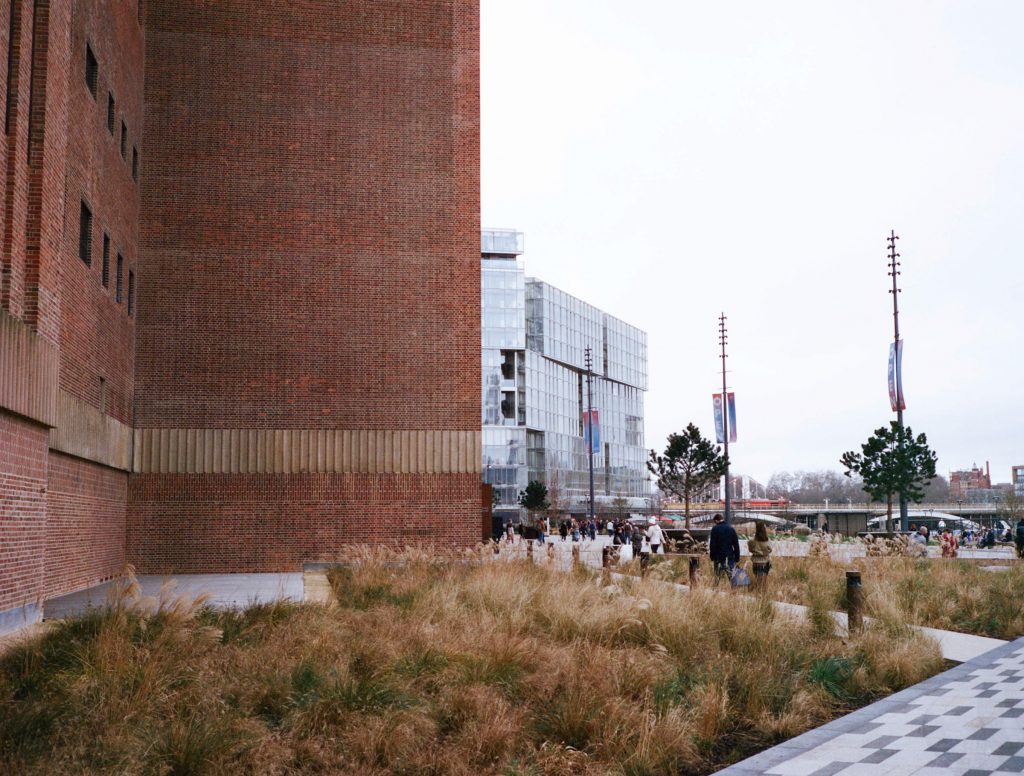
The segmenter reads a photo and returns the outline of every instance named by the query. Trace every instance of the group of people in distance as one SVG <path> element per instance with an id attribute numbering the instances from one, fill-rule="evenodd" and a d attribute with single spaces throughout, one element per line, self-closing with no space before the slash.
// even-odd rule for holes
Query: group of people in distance
<path id="1" fill-rule="evenodd" d="M 961 544 L 966 547 L 971 546 L 979 549 L 994 548 L 999 540 L 1009 541 L 1012 535 L 1018 557 L 1024 559 L 1024 517 L 1017 521 L 1015 529 L 1007 530 L 1004 536 L 998 536 L 995 528 L 991 527 L 977 531 L 966 529 L 958 536 L 941 520 L 938 525 L 941 532 L 938 540 L 943 558 L 957 558 Z M 930 538 L 930 530 L 925 524 L 919 527 L 912 523 L 910 527 L 911 533 L 910 541 L 921 548 L 921 556 L 926 555 L 926 547 Z"/>
<path id="2" fill-rule="evenodd" d="M 658 554 L 664 541 L 664 533 L 657 521 L 651 518 L 647 527 L 638 526 L 624 519 L 607 521 L 603 529 L 611 539 L 613 546 L 630 545 L 636 558 L 649 553 Z M 725 522 L 722 514 L 715 514 L 709 542 L 709 554 L 717 578 L 732 578 L 741 556 L 739 538 L 735 529 Z M 770 572 L 772 549 L 765 522 L 756 522 L 754 537 L 746 541 L 755 582 L 763 582 Z M 562 541 L 595 540 L 602 527 L 597 520 L 566 518 L 559 522 L 558 532 Z M 941 533 L 938 540 L 943 558 L 957 558 L 960 547 L 959 539 L 944 523 L 939 522 Z M 926 556 L 931 531 L 926 525 L 918 526 L 911 524 L 911 543 L 919 547 L 920 556 Z M 972 543 L 976 537 L 978 548 L 994 547 L 997 540 L 995 529 L 989 528 L 978 536 L 965 538 L 965 543 Z M 1018 558 L 1024 559 L 1024 516 L 1011 531 Z M 537 524 L 538 540 L 545 542 L 543 521 Z M 508 541 L 512 541 L 514 528 L 510 523 L 506 528 Z"/>
<path id="3" fill-rule="evenodd" d="M 571 536 L 573 543 L 588 538 L 592 541 L 596 539 L 599 528 L 599 524 L 597 520 L 586 519 L 578 520 L 575 518 L 565 518 L 559 521 L 558 531 L 562 542 L 565 541 Z"/>

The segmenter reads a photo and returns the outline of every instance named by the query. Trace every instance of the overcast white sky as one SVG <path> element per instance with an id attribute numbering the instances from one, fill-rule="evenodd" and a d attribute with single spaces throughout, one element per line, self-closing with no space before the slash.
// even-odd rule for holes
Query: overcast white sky
<path id="1" fill-rule="evenodd" d="M 1011 464 L 1024 464 L 1024 45 L 1024 2 L 1002 2 L 823 2 L 680 2 L 580 0 L 482 0 L 482 225 L 524 231 L 526 274 L 535 275 L 649 332 L 650 389 L 646 397 L 646 446 L 663 448 L 666 435 L 692 421 L 713 434 L 711 392 L 720 387 L 716 317 L 724 309 L 730 328 L 730 388 L 736 391 L 739 441 L 732 449 L 733 469 L 764 481 L 776 470 L 839 468 L 838 458 L 890 419 L 885 369 L 892 328 L 885 236 L 895 227 L 903 260 L 900 300 L 907 424 L 927 434 L 943 473 L 990 460 L 994 481 L 1009 481 Z"/>

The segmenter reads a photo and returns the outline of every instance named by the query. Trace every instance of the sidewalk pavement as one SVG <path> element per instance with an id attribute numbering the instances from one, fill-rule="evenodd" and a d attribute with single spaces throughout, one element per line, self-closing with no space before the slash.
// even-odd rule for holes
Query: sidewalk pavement
<path id="1" fill-rule="evenodd" d="M 185 596 L 192 598 L 206 593 L 210 605 L 219 608 L 243 608 L 249 605 L 280 600 L 303 601 L 303 573 L 238 573 L 233 574 L 184 574 L 167 576 L 153 575 L 141 575 L 136 577 L 143 596 L 158 598 L 165 584 L 169 583 L 168 592 L 174 598 Z M 107 596 L 115 582 L 111 581 L 99 585 L 47 600 L 44 605 L 44 618 L 50 620 L 80 615 L 89 609 L 101 607 L 107 602 Z"/>
<path id="2" fill-rule="evenodd" d="M 718 772 L 722 776 L 925 776 L 977 776 L 1024 773 L 1024 637 L 991 650 L 945 672 Z"/>

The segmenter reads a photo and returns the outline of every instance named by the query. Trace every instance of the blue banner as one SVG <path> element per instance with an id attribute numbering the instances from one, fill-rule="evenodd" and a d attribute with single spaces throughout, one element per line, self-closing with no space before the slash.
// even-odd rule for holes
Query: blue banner
<path id="1" fill-rule="evenodd" d="M 591 450 L 596 454 L 600 454 L 601 450 L 600 429 L 600 423 L 597 409 L 593 409 L 588 414 L 588 410 L 583 412 L 584 433 L 584 441 L 585 449 Z"/>
<path id="2" fill-rule="evenodd" d="M 737 440 L 736 417 L 735 394 L 732 392 L 728 392 L 728 407 L 729 429 L 729 436 L 730 442 L 735 443 Z"/>
<path id="3" fill-rule="evenodd" d="M 724 424 L 724 418 L 721 394 L 715 393 L 713 396 L 714 416 L 717 441 L 720 444 L 725 441 Z"/>

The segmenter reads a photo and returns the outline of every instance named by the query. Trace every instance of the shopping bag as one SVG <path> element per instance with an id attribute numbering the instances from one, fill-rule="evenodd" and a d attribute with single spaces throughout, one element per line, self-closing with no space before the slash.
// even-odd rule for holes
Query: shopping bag
<path id="1" fill-rule="evenodd" d="M 737 566 L 733 570 L 730 577 L 731 584 L 735 587 L 740 587 L 749 586 L 751 582 L 749 575 L 743 568 Z"/>

